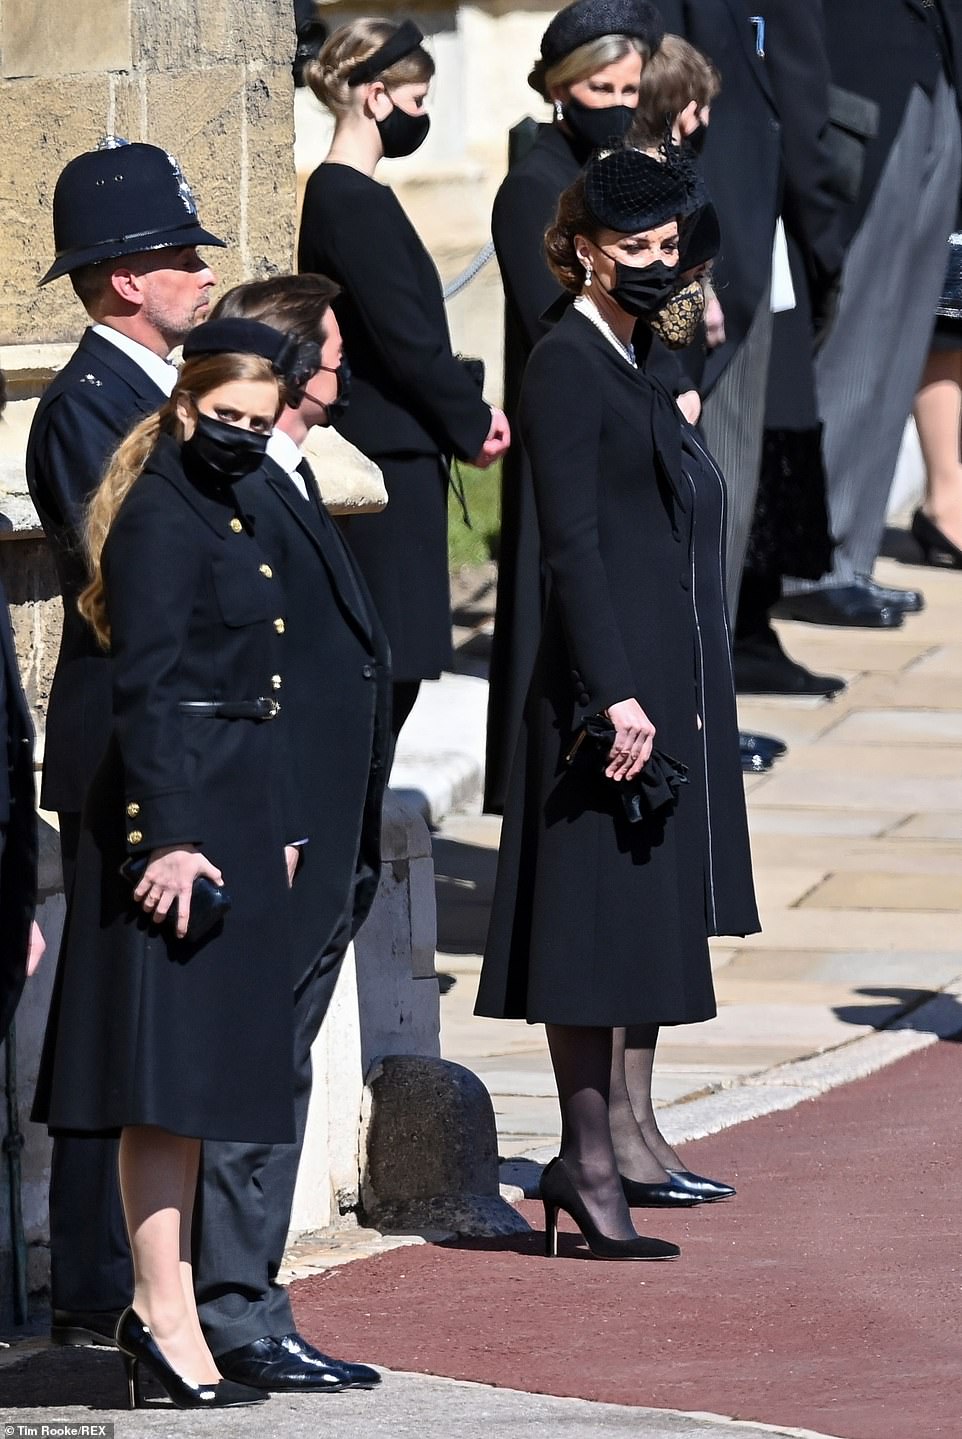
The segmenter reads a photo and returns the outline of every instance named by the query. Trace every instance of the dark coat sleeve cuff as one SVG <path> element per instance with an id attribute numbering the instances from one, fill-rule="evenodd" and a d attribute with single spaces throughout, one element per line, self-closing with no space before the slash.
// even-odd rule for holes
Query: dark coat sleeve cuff
<path id="1" fill-rule="evenodd" d="M 201 845 L 202 839 L 193 809 L 193 797 L 190 790 L 183 789 L 145 796 L 126 794 L 124 813 L 125 837 L 128 854 L 139 854 L 163 847 L 192 844 Z"/>

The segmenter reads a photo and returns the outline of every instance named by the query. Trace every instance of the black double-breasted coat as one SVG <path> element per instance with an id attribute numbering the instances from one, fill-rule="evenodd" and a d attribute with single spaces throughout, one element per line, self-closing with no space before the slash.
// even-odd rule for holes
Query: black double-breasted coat
<path id="1" fill-rule="evenodd" d="M 307 500 L 279 464 L 268 458 L 263 469 L 234 486 L 237 503 L 285 591 L 284 669 L 271 680 L 285 720 L 287 762 L 294 784 L 307 840 L 291 896 L 291 950 L 296 980 L 306 973 L 347 920 L 351 936 L 359 929 L 373 901 L 380 874 L 380 830 L 390 719 L 390 663 L 386 639 L 359 571 L 335 524 L 320 502 L 315 480 L 305 460 L 301 464 Z"/>
<path id="2" fill-rule="evenodd" d="M 395 680 L 435 679 L 451 659 L 451 635 L 447 548 L 447 461 L 452 455 L 466 461 L 478 455 L 490 428 L 491 414 L 475 381 L 452 352 L 438 271 L 392 191 L 351 166 L 323 163 L 313 173 L 306 186 L 298 246 L 299 271 L 325 273 L 344 290 L 334 304 L 352 374 L 351 405 L 337 425 L 342 434 L 381 467 L 390 501 L 382 515 L 347 518 L 342 527 L 388 634 Z"/>
<path id="3" fill-rule="evenodd" d="M 111 744 L 89 790 L 59 972 L 44 1047 L 34 1116 L 55 1129 L 98 1131 L 144 1123 L 201 1138 L 278 1143 L 293 1141 L 293 1002 L 296 960 L 290 944 L 291 901 L 284 856 L 284 844 L 309 837 L 310 814 L 289 762 L 286 711 L 269 720 L 215 718 L 184 713 L 180 701 L 273 698 L 272 676 L 285 673 L 286 601 L 282 584 L 229 487 L 212 487 L 185 472 L 178 443 L 164 435 L 116 516 L 103 552 L 104 583 L 112 632 L 113 726 Z M 125 856 L 183 843 L 194 843 L 222 872 L 234 904 L 222 925 L 194 945 L 148 923 L 118 870 Z"/>
<path id="4" fill-rule="evenodd" d="M 5 1036 L 24 985 L 30 929 L 35 910 L 37 875 L 37 836 L 33 760 L 33 728 L 20 677 L 3 589 L 0 585 L 0 1044 Z"/>
<path id="5" fill-rule="evenodd" d="M 521 433 L 532 467 L 550 593 L 506 809 L 495 894 L 477 1004 L 479 1014 L 576 1025 L 691 1022 L 715 1013 L 706 936 L 715 933 L 749 933 L 758 927 L 750 864 L 723 584 L 724 481 L 664 388 L 641 369 L 635 371 L 588 318 L 571 308 L 532 352 L 521 393 Z M 629 697 L 637 698 L 656 728 L 656 745 L 689 767 L 689 781 L 668 821 L 630 825 L 622 814 L 618 792 L 588 766 L 564 762 L 583 719 Z M 643 357 L 650 341 L 640 326 L 636 340 Z"/>
<path id="6" fill-rule="evenodd" d="M 103 756 L 111 721 L 111 685 L 108 659 L 77 610 L 75 601 L 88 579 L 81 539 L 84 509 L 103 474 L 109 456 L 136 423 L 159 406 L 165 397 L 160 388 L 132 358 L 91 329 L 86 330 L 75 353 L 53 380 L 39 402 L 30 431 L 26 454 L 26 481 L 56 562 L 64 610 L 61 644 L 46 717 L 41 805 L 50 810 L 80 815 L 87 788 Z"/>

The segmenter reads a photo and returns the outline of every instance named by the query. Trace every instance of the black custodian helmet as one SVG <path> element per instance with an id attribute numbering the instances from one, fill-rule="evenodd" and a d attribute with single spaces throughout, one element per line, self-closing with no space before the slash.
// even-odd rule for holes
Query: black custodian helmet
<path id="1" fill-rule="evenodd" d="M 193 194 L 174 156 L 151 144 L 129 142 L 110 137 L 96 150 L 82 154 L 69 161 L 57 180 L 53 202 L 53 223 L 56 260 L 39 282 L 40 286 L 86 265 L 143 251 L 198 245 L 225 246 L 225 242 L 201 227 Z"/>

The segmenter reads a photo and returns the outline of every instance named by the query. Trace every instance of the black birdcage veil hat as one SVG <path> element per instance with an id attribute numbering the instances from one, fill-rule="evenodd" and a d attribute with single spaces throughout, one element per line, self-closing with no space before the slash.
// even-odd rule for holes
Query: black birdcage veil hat
<path id="1" fill-rule="evenodd" d="M 584 171 L 584 195 L 586 206 L 600 226 L 624 233 L 633 233 L 656 228 L 686 214 L 690 205 L 691 188 L 687 168 L 670 155 L 664 161 L 630 146 L 596 153 L 589 160 Z"/>

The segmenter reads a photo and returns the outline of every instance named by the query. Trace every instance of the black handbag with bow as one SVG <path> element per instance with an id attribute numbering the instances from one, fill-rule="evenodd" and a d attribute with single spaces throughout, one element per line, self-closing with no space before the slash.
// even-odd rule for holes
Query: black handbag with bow
<path id="1" fill-rule="evenodd" d="M 635 824 L 654 817 L 664 817 L 661 812 L 676 805 L 681 787 L 688 783 L 688 767 L 655 747 L 640 773 L 630 781 L 609 779 L 605 773 L 610 761 L 610 754 L 615 738 L 615 727 L 603 714 L 587 718 L 565 760 L 570 766 L 579 761 L 591 767 L 602 783 L 617 788 L 628 822 Z"/>

